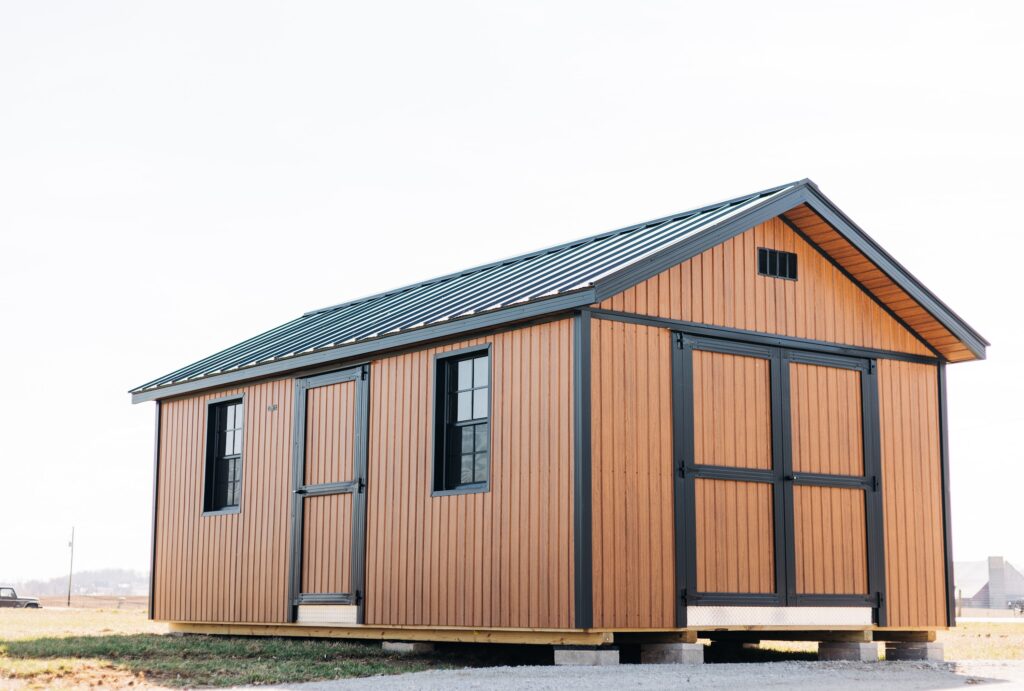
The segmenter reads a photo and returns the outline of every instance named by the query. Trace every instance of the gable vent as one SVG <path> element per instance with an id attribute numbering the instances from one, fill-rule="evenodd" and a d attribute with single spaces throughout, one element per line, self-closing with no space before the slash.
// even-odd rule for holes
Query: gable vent
<path id="1" fill-rule="evenodd" d="M 794 280 L 797 280 L 797 257 L 795 253 L 766 248 L 758 248 L 758 273 L 765 276 Z"/>

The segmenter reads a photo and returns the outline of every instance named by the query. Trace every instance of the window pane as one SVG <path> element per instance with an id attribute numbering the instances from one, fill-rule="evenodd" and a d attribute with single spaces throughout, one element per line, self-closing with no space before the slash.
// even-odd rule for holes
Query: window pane
<path id="1" fill-rule="evenodd" d="M 461 453 L 472 453 L 474 450 L 474 444 L 473 427 L 468 426 L 460 428 L 461 432 Z"/>
<path id="2" fill-rule="evenodd" d="M 471 454 L 465 454 L 461 456 L 461 462 L 460 483 L 469 483 L 473 482 L 473 464 L 474 456 Z"/>
<path id="3" fill-rule="evenodd" d="M 225 443 L 222 451 L 222 455 L 229 455 L 233 453 L 234 443 L 234 432 L 230 430 L 224 433 L 224 437 Z"/>
<path id="4" fill-rule="evenodd" d="M 478 419 L 487 418 L 488 393 L 488 389 L 480 389 L 473 392 L 473 418 Z"/>
<path id="5" fill-rule="evenodd" d="M 473 386 L 476 387 L 486 386 L 488 383 L 488 356 L 475 358 L 473 361 L 474 367 L 474 381 Z"/>
<path id="6" fill-rule="evenodd" d="M 472 360 L 463 360 L 458 362 L 458 369 L 457 390 L 463 390 L 472 388 Z"/>
<path id="7" fill-rule="evenodd" d="M 477 482 L 484 482 L 487 478 L 487 471 L 488 455 L 485 451 L 484 453 L 475 454 L 474 481 Z"/>
<path id="8" fill-rule="evenodd" d="M 469 420 L 471 416 L 472 396 L 472 391 L 466 391 L 458 393 L 457 414 L 456 421 L 462 421 Z"/>
<path id="9" fill-rule="evenodd" d="M 242 404 L 240 403 L 232 406 L 235 410 L 234 417 L 234 427 L 237 429 L 241 429 L 243 426 L 243 417 Z"/>
<path id="10" fill-rule="evenodd" d="M 230 405 L 223 407 L 223 412 L 225 419 L 224 424 L 224 428 L 228 430 L 234 429 L 235 425 L 235 405 Z"/>
<path id="11" fill-rule="evenodd" d="M 476 425 L 473 429 L 475 430 L 475 451 L 486 451 L 488 447 L 488 437 L 489 425 L 485 423 L 485 424 Z"/>
<path id="12" fill-rule="evenodd" d="M 239 455 L 242 451 L 242 446 L 243 434 L 241 428 L 235 432 L 234 443 L 234 453 Z"/>

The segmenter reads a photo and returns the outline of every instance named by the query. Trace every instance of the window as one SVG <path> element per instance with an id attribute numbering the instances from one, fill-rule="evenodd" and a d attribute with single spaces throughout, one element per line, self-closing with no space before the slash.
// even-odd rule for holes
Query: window
<path id="1" fill-rule="evenodd" d="M 793 280 L 797 280 L 797 257 L 795 253 L 765 248 L 758 248 L 758 273 L 762 275 Z"/>
<path id="2" fill-rule="evenodd" d="M 237 511 L 240 503 L 241 485 L 244 411 L 242 399 L 236 399 L 212 404 L 208 407 L 208 438 L 205 495 L 205 512 L 224 512 Z"/>
<path id="3" fill-rule="evenodd" d="M 0 588 L 0 598 L 12 599 L 16 597 L 13 588 Z"/>
<path id="4" fill-rule="evenodd" d="M 486 491 L 489 477 L 490 416 L 490 383 L 489 350 L 478 349 L 437 359 L 436 374 L 434 483 L 434 492 L 461 492 Z"/>

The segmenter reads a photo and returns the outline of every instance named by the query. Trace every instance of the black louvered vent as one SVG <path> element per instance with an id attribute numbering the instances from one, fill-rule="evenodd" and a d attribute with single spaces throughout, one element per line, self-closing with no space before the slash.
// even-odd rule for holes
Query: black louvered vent
<path id="1" fill-rule="evenodd" d="M 758 271 L 761 275 L 792 280 L 797 280 L 797 255 L 794 253 L 766 248 L 758 248 Z"/>

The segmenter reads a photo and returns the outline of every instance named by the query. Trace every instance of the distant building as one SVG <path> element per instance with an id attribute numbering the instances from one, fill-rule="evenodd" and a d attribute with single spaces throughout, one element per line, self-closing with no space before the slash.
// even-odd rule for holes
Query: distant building
<path id="1" fill-rule="evenodd" d="M 1001 556 L 990 556 L 987 560 L 971 562 L 957 562 L 954 566 L 954 579 L 956 591 L 962 607 L 993 609 L 1005 609 L 1008 601 L 1024 598 L 1024 575 Z"/>

